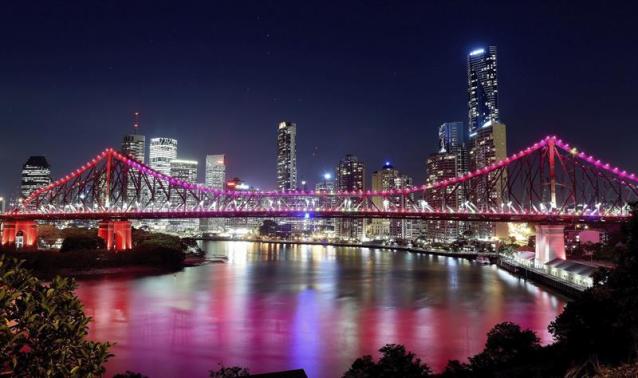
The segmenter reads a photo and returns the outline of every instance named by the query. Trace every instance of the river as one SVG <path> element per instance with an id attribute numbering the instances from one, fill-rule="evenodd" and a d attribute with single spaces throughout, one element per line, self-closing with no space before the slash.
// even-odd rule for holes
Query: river
<path id="1" fill-rule="evenodd" d="M 402 343 L 438 372 L 449 359 L 463 359 L 482 350 L 488 330 L 501 321 L 512 321 L 535 331 L 544 342 L 552 341 L 546 327 L 562 310 L 566 302 L 564 298 L 491 266 L 485 266 L 462 259 L 377 249 L 307 245 L 260 244 L 247 242 L 207 242 L 203 245 L 209 255 L 227 255 L 228 262 L 187 268 L 178 273 L 154 276 L 125 276 L 93 278 L 80 281 L 77 293 L 92 319 L 90 338 L 118 343 L 111 349 L 115 355 L 107 365 L 107 376 L 126 370 L 138 371 L 151 377 L 207 377 L 208 370 L 218 368 L 218 363 L 247 367 L 254 373 L 301 368 L 311 377 L 339 377 L 357 356 L 375 354 L 377 349 L 387 343 Z"/>

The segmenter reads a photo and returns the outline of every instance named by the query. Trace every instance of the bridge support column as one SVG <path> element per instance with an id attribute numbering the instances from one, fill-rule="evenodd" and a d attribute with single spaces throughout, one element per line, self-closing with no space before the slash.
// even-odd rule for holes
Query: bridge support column
<path id="1" fill-rule="evenodd" d="M 7 245 L 15 244 L 17 248 L 27 248 L 36 247 L 38 235 L 37 230 L 37 223 L 34 221 L 7 221 L 3 223 L 1 242 L 2 246 Z"/>
<path id="2" fill-rule="evenodd" d="M 564 232 L 564 225 L 536 225 L 536 235 L 535 260 L 537 263 L 544 264 L 557 258 L 566 259 Z"/>
<path id="3" fill-rule="evenodd" d="M 119 251 L 131 249 L 132 247 L 132 235 L 131 222 L 126 220 L 122 221 L 117 221 L 105 220 L 98 223 L 98 236 L 105 240 L 107 250 L 115 250 Z"/>

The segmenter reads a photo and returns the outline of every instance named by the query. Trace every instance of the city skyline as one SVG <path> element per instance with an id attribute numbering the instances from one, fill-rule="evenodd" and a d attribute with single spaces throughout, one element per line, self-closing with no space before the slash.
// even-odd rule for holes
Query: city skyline
<path id="1" fill-rule="evenodd" d="M 3 127 L 0 193 L 6 196 L 16 191 L 20 167 L 30 155 L 47 155 L 55 178 L 66 173 L 95 151 L 120 146 L 122 135 L 130 131 L 130 114 L 139 110 L 144 118 L 140 131 L 148 139 L 160 135 L 180 140 L 180 158 L 203 160 L 206 153 L 226 153 L 229 176 L 238 176 L 257 187 L 274 187 L 275 157 L 271 130 L 282 118 L 298 124 L 299 181 L 317 182 L 346 153 L 353 153 L 373 167 L 388 159 L 418 182 L 423 182 L 423 160 L 438 146 L 434 133 L 442 122 L 467 119 L 467 54 L 480 47 L 499 46 L 500 117 L 508 126 L 511 151 L 551 132 L 579 142 L 583 148 L 599 150 L 614 163 L 638 171 L 636 161 L 617 152 L 627 148 L 633 131 L 623 125 L 631 125 L 633 67 L 637 59 L 633 50 L 620 48 L 606 36 L 615 33 L 631 33 L 630 24 L 622 16 L 622 7 L 581 10 L 583 19 L 570 18 L 568 6 L 525 8 L 529 15 L 544 13 L 550 18 L 563 20 L 544 30 L 522 32 L 514 21 L 506 18 L 496 26 L 487 26 L 466 17 L 467 25 L 443 28 L 451 33 L 443 45 L 425 32 L 442 24 L 427 17 L 427 6 L 403 5 L 387 15 L 379 5 L 366 6 L 371 21 L 357 20 L 351 25 L 339 17 L 334 21 L 339 28 L 325 37 L 300 28 L 309 45 L 303 45 L 299 39 L 284 33 L 278 17 L 264 4 L 239 17 L 246 31 L 229 28 L 230 41 L 253 41 L 248 51 L 256 58 L 255 73 L 270 80 L 240 77 L 242 64 L 231 70 L 227 79 L 220 75 L 220 67 L 230 67 L 234 60 L 223 53 L 229 46 L 217 47 L 224 58 L 205 69 L 193 61 L 197 55 L 188 49 L 188 40 L 216 42 L 216 34 L 197 36 L 193 33 L 206 27 L 192 9 L 179 10 L 180 17 L 193 18 L 193 27 L 180 32 L 155 34 L 153 43 L 132 32 L 141 26 L 126 26 L 115 40 L 109 35 L 114 25 L 98 21 L 89 37 L 75 34 L 70 39 L 60 30 L 34 45 L 44 50 L 51 40 L 70 52 L 88 37 L 106 41 L 105 51 L 114 53 L 97 65 L 98 51 L 89 49 L 81 61 L 61 60 L 26 77 L 19 63 L 37 53 L 14 48 L 0 67 L 8 73 L 6 105 L 0 111 Z M 285 47 L 308 46 L 304 63 L 322 53 L 338 53 L 343 64 L 337 66 L 312 64 L 302 70 L 285 64 L 275 68 L 272 63 L 290 55 L 281 51 Z M 167 75 L 166 55 L 162 55 L 158 65 L 148 64 L 170 40 L 185 42 L 185 47 L 170 47 L 184 53 L 184 60 L 170 66 L 177 70 L 177 76 Z M 124 51 L 135 53 L 141 46 L 150 49 L 150 54 L 137 65 L 124 66 L 115 56 Z M 598 41 L 605 41 L 602 53 L 589 57 L 589 64 L 574 64 L 574 58 Z M 384 35 L 372 30 L 372 20 L 387 16 L 388 29 L 404 21 L 406 27 Z M 298 27 L 311 19 L 307 12 L 292 6 L 289 11 L 298 16 L 285 25 Z M 25 20 L 26 11 L 1 26 L 22 30 L 17 24 L 32 25 L 38 18 Z M 374 52 L 386 58 L 369 60 L 370 72 L 352 73 L 360 61 Z M 142 88 L 146 84 L 186 96 L 176 101 Z M 608 72 L 605 81 L 594 76 L 583 82 L 581 74 L 591 67 Z M 614 25 L 588 23 L 593 15 L 615 19 Z M 475 11 L 480 13 L 512 11 L 516 4 Z M 24 31 L 14 42 L 37 41 L 34 32 Z M 104 79 L 81 85 L 74 80 L 93 76 L 104 73 Z M 441 53 L 435 62 L 425 58 L 425 51 L 435 49 Z M 64 20 L 66 7 L 51 11 L 53 19 Z M 619 57 L 612 62 L 602 60 L 607 48 Z M 351 53 L 342 49 L 339 38 L 357 47 Z M 83 142 L 69 155 L 69 141 L 78 139 Z M 186 66 L 205 78 L 202 82 L 184 71 Z M 224 96 L 214 91 L 216 81 L 223 80 Z M 444 13 L 456 14 L 456 7 L 438 6 Z M 50 73 L 50 86 L 35 79 Z M 576 96 L 572 93 L 600 93 L 606 96 Z M 357 138 L 371 134 L 369 143 L 358 143 Z M 168 15 L 151 12 L 154 18 L 171 20 Z M 33 131 L 45 125 L 56 133 Z M 610 91 L 605 89 L 611 83 L 624 83 Z M 142 71 L 142 66 L 152 67 L 153 76 Z M 610 133 L 624 138 L 604 138 Z M 132 15 L 143 10 L 132 6 Z M 251 111 L 239 112 L 236 104 Z M 63 68 L 77 72 L 72 77 Z M 551 63 L 543 55 L 552 54 Z M 107 98 L 106 89 L 115 93 Z M 562 37 L 555 40 L 546 35 Z"/>

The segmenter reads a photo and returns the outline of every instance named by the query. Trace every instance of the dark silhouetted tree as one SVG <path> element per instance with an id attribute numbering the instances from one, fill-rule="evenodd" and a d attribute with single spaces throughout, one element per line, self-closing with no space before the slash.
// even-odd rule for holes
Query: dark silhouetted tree
<path id="1" fill-rule="evenodd" d="M 370 355 L 366 355 L 354 361 L 349 370 L 344 374 L 343 378 L 360 378 L 369 377 L 371 378 L 402 377 L 406 378 L 427 377 L 431 376 L 431 369 L 411 352 L 407 352 L 403 345 L 392 344 L 388 344 L 379 349 L 382 354 L 381 358 L 375 363 Z"/>
<path id="2" fill-rule="evenodd" d="M 245 377 L 250 375 L 249 370 L 245 368 L 239 367 L 238 366 L 226 367 L 221 364 L 219 370 L 211 370 L 209 373 L 209 377 L 214 378 L 228 378 Z"/>

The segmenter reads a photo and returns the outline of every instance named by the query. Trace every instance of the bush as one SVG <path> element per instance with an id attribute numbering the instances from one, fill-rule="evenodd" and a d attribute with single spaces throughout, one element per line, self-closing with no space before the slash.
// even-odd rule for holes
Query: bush
<path id="1" fill-rule="evenodd" d="M 129 371 L 128 370 L 123 373 L 119 373 L 114 375 L 113 378 L 149 378 L 141 373 Z"/>
<path id="2" fill-rule="evenodd" d="M 45 283 L 34 277 L 15 260 L 0 255 L 0 373 L 7 376 L 56 377 L 87 377 L 102 376 L 105 370 L 103 365 L 111 356 L 108 352 L 111 344 L 86 341 L 89 319 L 83 312 L 82 305 L 74 292 L 76 286 L 74 280 L 57 277 L 50 283 Z"/>
<path id="3" fill-rule="evenodd" d="M 383 356 L 375 363 L 370 355 L 366 355 L 354 361 L 351 367 L 343 376 L 345 378 L 354 378 L 375 377 L 382 378 L 399 377 L 408 378 L 427 377 L 431 376 L 431 369 L 417 357 L 415 360 L 415 354 L 411 352 L 407 352 L 403 345 L 392 344 L 388 344 L 379 349 Z"/>
<path id="4" fill-rule="evenodd" d="M 214 378 L 232 378 L 250 376 L 248 369 L 236 366 L 230 367 L 224 367 L 221 363 L 219 370 L 211 370 L 209 373 L 209 377 Z"/>
<path id="5" fill-rule="evenodd" d="M 91 250 L 103 249 L 106 247 L 105 242 L 103 239 L 97 236 L 69 236 L 64 239 L 61 247 L 60 252 L 78 251 Z"/>

